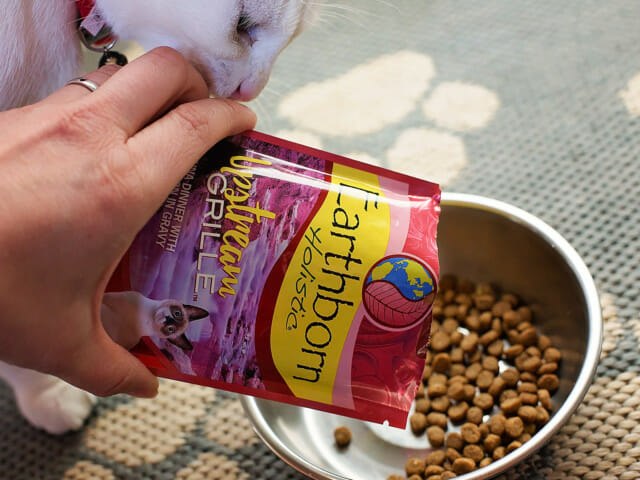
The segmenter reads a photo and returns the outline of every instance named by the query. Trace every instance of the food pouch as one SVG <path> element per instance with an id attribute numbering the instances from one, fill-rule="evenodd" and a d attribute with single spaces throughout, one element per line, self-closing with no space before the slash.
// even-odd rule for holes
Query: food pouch
<path id="1" fill-rule="evenodd" d="M 188 172 L 147 225 L 141 230 L 111 280 L 105 302 L 112 313 L 135 305 L 139 323 L 127 328 L 135 330 L 133 353 L 157 375 L 381 423 L 403 428 L 422 375 L 439 270 L 436 240 L 440 191 L 435 184 L 250 131 L 218 143 Z"/>

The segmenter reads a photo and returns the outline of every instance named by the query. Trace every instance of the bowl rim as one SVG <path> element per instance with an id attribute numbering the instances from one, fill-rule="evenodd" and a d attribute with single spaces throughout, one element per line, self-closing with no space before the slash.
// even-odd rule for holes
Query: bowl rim
<path id="1" fill-rule="evenodd" d="M 528 442 L 499 460 L 475 471 L 456 477 L 461 480 L 474 478 L 478 480 L 490 478 L 519 463 L 546 444 L 555 433 L 564 425 L 579 406 L 591 385 L 596 372 L 601 351 L 603 328 L 600 301 L 596 286 L 587 266 L 577 252 L 562 235 L 538 217 L 508 203 L 487 197 L 464 193 L 444 192 L 441 198 L 441 203 L 448 206 L 469 207 L 489 211 L 507 218 L 528 228 L 541 237 L 561 255 L 574 274 L 582 290 L 586 306 L 588 321 L 588 333 L 585 357 L 575 383 L 566 399 L 547 424 L 534 435 L 536 442 Z M 348 480 L 348 478 L 321 468 L 298 455 L 280 440 L 261 414 L 256 397 L 242 396 L 241 403 L 259 438 L 282 460 L 305 475 L 317 480 Z"/>

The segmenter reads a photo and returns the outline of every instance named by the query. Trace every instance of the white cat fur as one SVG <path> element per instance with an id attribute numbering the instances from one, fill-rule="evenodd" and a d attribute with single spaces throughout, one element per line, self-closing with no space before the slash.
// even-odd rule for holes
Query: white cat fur
<path id="1" fill-rule="evenodd" d="M 275 59 L 291 40 L 311 19 L 314 9 L 311 0 L 96 0 L 96 5 L 120 39 L 135 40 L 147 50 L 162 45 L 173 47 L 185 55 L 203 75 L 213 95 L 246 100 L 255 97 L 265 86 Z M 0 20 L 0 111 L 34 103 L 62 86 L 82 71 L 82 56 L 77 35 L 77 12 L 74 0 L 2 0 Z M 50 376 L 23 369 L 0 362 L 0 376 L 13 388 L 17 403 L 24 416 L 34 425 L 55 434 L 79 428 L 90 413 L 95 400 L 93 396 Z M 237 29 L 241 14 L 248 19 L 245 28 Z"/>

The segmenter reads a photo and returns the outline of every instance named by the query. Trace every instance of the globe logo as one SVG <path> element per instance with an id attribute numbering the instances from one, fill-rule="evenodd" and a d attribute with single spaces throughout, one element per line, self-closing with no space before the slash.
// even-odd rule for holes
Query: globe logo
<path id="1" fill-rule="evenodd" d="M 424 265 L 412 258 L 401 256 L 392 256 L 375 263 L 366 278 L 363 289 L 363 300 L 366 311 L 373 321 L 388 329 L 397 330 L 402 330 L 410 328 L 422 320 L 431 307 L 435 293 L 436 287 L 432 275 Z"/>

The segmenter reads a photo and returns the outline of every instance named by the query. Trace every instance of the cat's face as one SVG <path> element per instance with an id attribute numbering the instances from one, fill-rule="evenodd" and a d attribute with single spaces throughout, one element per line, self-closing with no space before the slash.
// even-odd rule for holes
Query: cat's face
<path id="1" fill-rule="evenodd" d="M 266 84 L 276 57 L 303 28 L 310 22 L 314 12 L 313 0 L 96 0 L 107 21 L 121 38 L 135 40 L 146 50 L 162 45 L 173 47 L 187 57 L 203 75 L 214 95 L 248 101 L 257 96 Z"/>
<path id="2" fill-rule="evenodd" d="M 193 347 L 185 335 L 189 322 L 207 317 L 210 314 L 205 310 L 196 306 L 186 305 L 174 300 L 165 300 L 156 308 L 153 314 L 153 326 L 156 336 L 166 338 L 171 342 L 185 350 L 191 350 Z"/>

